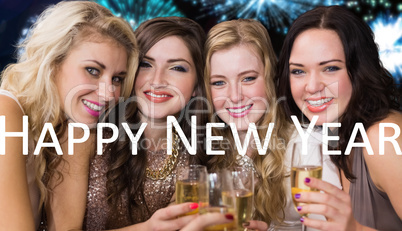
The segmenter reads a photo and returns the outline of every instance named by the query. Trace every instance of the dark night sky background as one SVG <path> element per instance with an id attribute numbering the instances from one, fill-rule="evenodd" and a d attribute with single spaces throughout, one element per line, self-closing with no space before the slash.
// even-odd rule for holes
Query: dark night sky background
<path id="1" fill-rule="evenodd" d="M 3 70 L 7 64 L 16 62 L 15 46 L 22 34 L 22 30 L 30 25 L 29 18 L 39 14 L 49 5 L 59 2 L 58 0 L 0 0 L 0 70 Z M 356 2 L 359 7 L 347 7 L 353 12 L 361 18 L 374 18 L 381 15 L 393 15 L 397 17 L 402 15 L 402 1 L 388 1 L 382 0 L 378 1 L 368 0 L 353 1 L 343 0 L 344 4 L 351 2 Z M 177 6 L 177 10 L 186 16 L 198 22 L 206 31 L 218 22 L 219 15 L 209 14 L 205 17 L 206 9 L 202 6 L 201 0 L 194 2 L 191 0 L 170 0 L 170 3 Z M 279 54 L 285 34 L 276 30 L 268 25 L 268 27 L 266 22 L 262 21 L 263 24 L 267 26 L 276 53 Z M 224 2 L 224 0 L 211 0 L 208 7 L 212 11 L 214 8 L 214 3 Z M 135 4 L 147 4 L 147 2 L 142 0 L 134 0 Z M 399 72 L 393 76 L 397 79 L 402 79 L 402 74 Z M 398 55 L 401 59 L 399 62 L 399 70 L 402 70 L 402 60 L 402 55 Z M 290 25 L 292 19 L 284 20 L 285 25 Z M 399 43 L 402 44 L 402 33 Z M 227 19 L 237 18 L 233 16 Z M 108 3 L 113 1 L 104 1 Z M 297 2 L 302 0 L 294 0 Z M 402 32 L 402 28 L 398 29 Z M 205 5 L 206 0 L 203 0 Z M 388 3 L 388 7 L 385 3 L 384 2 Z M 402 49 L 400 47 L 399 53 Z M 277 2 L 282 0 L 276 0 Z M 402 26 L 400 22 L 400 27 Z"/>

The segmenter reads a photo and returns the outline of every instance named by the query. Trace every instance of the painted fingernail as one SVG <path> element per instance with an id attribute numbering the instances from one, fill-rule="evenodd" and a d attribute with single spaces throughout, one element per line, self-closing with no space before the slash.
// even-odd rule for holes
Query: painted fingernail
<path id="1" fill-rule="evenodd" d="M 225 214 L 225 217 L 230 220 L 234 220 L 234 216 L 231 214 Z"/>
<path id="2" fill-rule="evenodd" d="M 302 216 L 300 219 L 301 222 L 304 222 L 304 218 Z"/>
<path id="3" fill-rule="evenodd" d="M 242 223 L 243 227 L 246 227 L 250 225 L 250 222 L 246 222 Z"/>
<path id="4" fill-rule="evenodd" d="M 196 209 L 198 208 L 198 203 L 193 203 L 191 204 L 190 205 L 190 209 L 193 209 L 191 210 Z"/>
<path id="5" fill-rule="evenodd" d="M 296 193 L 295 196 L 296 199 L 299 199 L 301 195 L 298 193 Z"/>
<path id="6" fill-rule="evenodd" d="M 300 211 L 301 211 L 302 207 L 301 206 L 297 206 L 297 210 Z"/>
<path id="7" fill-rule="evenodd" d="M 305 178 L 305 183 L 308 183 L 312 180 L 308 177 Z"/>

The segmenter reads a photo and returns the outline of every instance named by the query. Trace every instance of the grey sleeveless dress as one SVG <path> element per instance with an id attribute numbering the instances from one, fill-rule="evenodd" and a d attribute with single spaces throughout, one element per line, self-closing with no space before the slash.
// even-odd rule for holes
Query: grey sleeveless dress
<path id="1" fill-rule="evenodd" d="M 351 183 L 349 193 L 351 197 L 353 211 L 355 219 L 361 224 L 375 229 L 388 231 L 397 230 L 402 230 L 402 221 L 397 214 L 392 205 L 386 193 L 379 190 L 373 182 L 368 171 L 361 148 L 356 148 L 353 159 L 353 174 L 357 177 L 356 181 Z"/>

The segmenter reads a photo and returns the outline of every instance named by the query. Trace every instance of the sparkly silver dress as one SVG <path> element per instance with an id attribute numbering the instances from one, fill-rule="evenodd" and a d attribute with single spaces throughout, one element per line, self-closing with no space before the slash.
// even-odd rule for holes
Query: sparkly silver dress
<path id="1" fill-rule="evenodd" d="M 245 155 L 237 155 L 236 158 L 236 165 L 244 169 L 250 170 L 251 169 L 253 171 L 254 175 L 254 185 L 256 185 L 260 179 L 260 176 L 255 167 L 254 162 L 249 156 Z"/>
<path id="2" fill-rule="evenodd" d="M 111 150 L 106 150 L 103 155 L 96 155 L 92 160 L 90 164 L 89 181 L 89 185 L 87 199 L 87 206 L 85 218 L 83 226 L 84 230 L 104 230 L 121 228 L 148 220 L 156 210 L 168 206 L 175 192 L 175 182 L 177 166 L 181 166 L 188 165 L 189 157 L 187 153 L 179 153 L 174 170 L 165 179 L 152 180 L 147 177 L 144 184 L 144 197 L 146 205 L 140 206 L 131 211 L 133 220 L 130 219 L 130 215 L 128 209 L 128 196 L 127 191 L 122 194 L 121 203 L 116 205 L 117 213 L 112 213 L 112 209 L 107 201 L 107 191 L 106 186 L 107 178 L 106 174 L 109 166 L 109 157 L 112 153 Z M 148 168 L 153 169 L 158 169 L 165 164 L 165 160 L 168 156 L 165 151 L 159 151 L 151 154 L 147 154 L 147 159 L 149 164 Z"/>

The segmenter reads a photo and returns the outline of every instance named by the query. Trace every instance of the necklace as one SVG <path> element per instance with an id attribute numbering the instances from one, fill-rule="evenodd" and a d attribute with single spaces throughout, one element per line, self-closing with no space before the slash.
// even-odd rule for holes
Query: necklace
<path id="1" fill-rule="evenodd" d="M 164 165 L 160 168 L 156 170 L 153 170 L 148 167 L 146 169 L 146 174 L 147 178 L 154 180 L 157 180 L 164 179 L 169 175 L 170 175 L 174 168 L 176 164 L 178 155 L 179 138 L 176 132 L 173 132 L 173 142 L 172 155 L 169 155 L 165 160 L 165 161 Z"/>
<path id="2" fill-rule="evenodd" d="M 251 169 L 254 173 L 257 178 L 259 178 L 259 175 L 255 167 L 254 163 L 252 159 L 246 155 L 237 155 L 236 157 L 236 161 L 237 165 L 242 167 L 244 168 Z"/>

